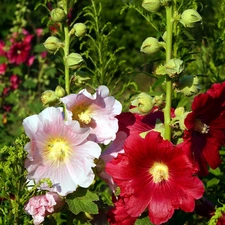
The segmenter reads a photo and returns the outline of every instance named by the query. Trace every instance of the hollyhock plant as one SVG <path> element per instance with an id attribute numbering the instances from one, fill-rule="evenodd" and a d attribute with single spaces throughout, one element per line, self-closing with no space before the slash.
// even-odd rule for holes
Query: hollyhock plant
<path id="1" fill-rule="evenodd" d="M 35 196 L 30 198 L 28 202 L 26 204 L 24 208 L 24 209 L 27 213 L 33 217 L 33 221 L 34 225 L 38 225 L 41 224 L 46 216 L 51 214 L 55 212 L 64 206 L 65 202 L 57 193 L 51 192 L 49 192 L 44 195 Z"/>
<path id="2" fill-rule="evenodd" d="M 61 110 L 58 108 L 50 107 L 43 110 L 40 114 L 31 116 L 24 119 L 23 124 L 26 133 L 30 140 L 31 141 L 26 144 L 25 149 L 28 153 L 27 158 L 25 162 L 25 166 L 28 172 L 27 179 L 34 179 L 36 183 L 45 178 L 49 178 L 53 185 L 50 191 L 54 191 L 63 196 L 76 190 L 77 186 L 86 187 L 90 186 L 94 179 L 94 174 L 91 168 L 95 166 L 94 159 L 100 156 L 101 149 L 96 143 L 87 140 L 90 131 L 86 128 L 80 128 L 78 121 L 64 121 Z"/>
<path id="3" fill-rule="evenodd" d="M 186 155 L 179 146 L 173 146 L 171 142 L 163 139 L 158 132 L 150 131 L 144 139 L 137 135 L 130 135 L 124 145 L 125 154 L 118 154 L 118 156 L 106 165 L 106 172 L 112 176 L 115 182 L 121 189 L 120 195 L 124 200 L 126 210 L 129 215 L 133 217 L 139 217 L 147 208 L 150 220 L 154 224 L 160 224 L 169 220 L 172 216 L 175 209 L 180 209 L 186 212 L 193 212 L 195 205 L 195 199 L 198 199 L 202 197 L 204 190 L 203 183 L 194 175 L 195 171 L 191 163 Z"/>
<path id="4" fill-rule="evenodd" d="M 208 174 L 208 165 L 213 169 L 217 168 L 221 162 L 219 151 L 221 147 L 225 141 L 225 82 L 219 84 L 213 84 L 212 86 L 206 93 L 200 94 L 194 98 L 192 105 L 192 111 L 187 116 L 184 122 L 187 129 L 184 133 L 184 141 L 183 146 L 186 151 L 191 159 L 195 163 L 199 170 L 199 175 L 204 176 Z"/>
<path id="5" fill-rule="evenodd" d="M 90 129 L 90 134 L 89 138 L 99 143 L 107 144 L 116 138 L 116 133 L 118 130 L 118 120 L 114 117 L 121 113 L 122 107 L 121 103 L 114 98 L 113 96 L 109 96 L 109 89 L 105 86 L 99 86 L 96 91 L 95 95 L 91 95 L 86 89 L 81 90 L 78 94 L 71 94 L 65 97 L 61 98 L 61 100 L 66 106 L 68 110 L 72 111 L 73 115 L 73 120 L 79 121 L 81 127 L 85 127 Z"/>

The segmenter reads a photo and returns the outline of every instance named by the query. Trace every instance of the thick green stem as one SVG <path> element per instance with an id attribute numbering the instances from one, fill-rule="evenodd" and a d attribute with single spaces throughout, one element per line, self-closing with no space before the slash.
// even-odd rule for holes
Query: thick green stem
<path id="1" fill-rule="evenodd" d="M 167 76 L 166 81 L 166 105 L 164 111 L 164 116 L 165 134 L 165 139 L 170 140 L 171 140 L 171 129 L 170 125 L 171 117 L 171 112 L 172 94 L 172 82 L 169 76 Z M 166 6 L 166 13 L 167 31 L 166 50 L 166 62 L 167 62 L 171 59 L 172 55 L 172 44 L 173 30 L 172 11 L 172 6 Z"/>

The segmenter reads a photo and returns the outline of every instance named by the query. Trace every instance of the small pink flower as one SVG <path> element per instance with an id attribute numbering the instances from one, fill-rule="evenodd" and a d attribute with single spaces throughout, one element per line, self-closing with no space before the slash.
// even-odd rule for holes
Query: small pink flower
<path id="1" fill-rule="evenodd" d="M 115 117 L 121 113 L 122 107 L 121 103 L 114 98 L 113 96 L 109 96 L 109 89 L 105 86 L 99 86 L 94 95 L 92 95 L 85 89 L 81 90 L 78 94 L 71 94 L 61 99 L 62 102 L 65 103 L 68 110 L 72 111 L 73 115 L 73 120 L 79 121 L 81 127 L 88 127 L 90 130 L 90 136 L 89 138 L 99 143 L 107 144 L 116 138 L 116 133 L 118 130 L 118 121 Z"/>
<path id="2" fill-rule="evenodd" d="M 41 28 L 37 28 L 36 31 L 36 35 L 39 37 L 43 35 L 43 29 Z"/>
<path id="3" fill-rule="evenodd" d="M 35 196 L 29 199 L 28 203 L 25 205 L 24 210 L 33 217 L 33 219 L 34 225 L 38 225 L 42 223 L 44 220 L 45 216 L 49 215 L 60 209 L 65 203 L 63 199 L 56 193 L 52 192 L 49 192 L 44 195 L 36 196 Z"/>
<path id="4" fill-rule="evenodd" d="M 94 159 L 100 157 L 101 149 L 96 143 L 87 140 L 89 133 L 89 129 L 85 128 L 81 128 L 78 122 L 70 120 L 64 121 L 61 110 L 59 108 L 49 107 L 42 111 L 39 115 L 30 116 L 24 119 L 23 124 L 26 134 L 30 138 L 30 142 L 26 144 L 25 149 L 28 153 L 27 158 L 25 162 L 25 166 L 28 172 L 27 178 L 30 180 L 34 179 L 36 183 L 45 178 L 49 178 L 52 182 L 53 185 L 50 190 L 56 192 L 61 195 L 64 196 L 75 191 L 78 186 L 86 188 L 90 186 L 94 179 L 94 173 L 91 167 L 95 167 Z"/>
<path id="5" fill-rule="evenodd" d="M 0 75 L 4 75 L 7 69 L 7 64 L 5 63 L 1 64 L 0 65 Z"/>
<path id="6" fill-rule="evenodd" d="M 45 51 L 40 54 L 42 58 L 46 58 L 47 55 L 47 51 Z"/>
<path id="7" fill-rule="evenodd" d="M 29 56 L 28 60 L 27 61 L 27 65 L 30 66 L 32 65 L 35 59 L 35 56 Z"/>
<path id="8" fill-rule="evenodd" d="M 21 81 L 17 75 L 13 75 L 10 77 L 10 81 L 11 85 L 10 86 L 11 90 L 16 90 L 21 82 Z"/>
<path id="9" fill-rule="evenodd" d="M 5 44 L 1 39 L 0 41 L 0 56 L 6 56 L 6 52 L 4 48 L 5 48 Z"/>

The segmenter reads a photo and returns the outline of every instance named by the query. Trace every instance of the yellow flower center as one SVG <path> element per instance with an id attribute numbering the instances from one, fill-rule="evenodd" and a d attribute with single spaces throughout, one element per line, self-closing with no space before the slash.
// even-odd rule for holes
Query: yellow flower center
<path id="1" fill-rule="evenodd" d="M 51 140 L 47 143 L 47 147 L 44 153 L 45 157 L 49 159 L 51 161 L 57 164 L 64 161 L 69 157 L 71 150 L 69 145 L 65 140 L 61 139 L 53 139 L 55 140 Z"/>
<path id="2" fill-rule="evenodd" d="M 90 123 L 92 118 L 91 119 L 90 113 L 90 109 L 88 109 L 88 106 L 83 105 L 79 105 L 79 106 L 74 108 L 73 110 L 72 108 L 73 116 L 73 120 L 75 120 L 79 121 L 82 126 L 83 123 L 83 125 L 85 124 L 86 125 Z"/>
<path id="3" fill-rule="evenodd" d="M 164 180 L 168 180 L 169 176 L 168 169 L 167 165 L 163 164 L 164 163 L 155 162 L 151 168 L 149 170 L 150 174 L 154 177 L 153 178 L 154 183 L 159 183 L 163 181 Z"/>
<path id="4" fill-rule="evenodd" d="M 88 124 L 91 122 L 91 118 L 88 114 L 87 112 L 80 112 L 82 113 L 78 114 L 78 120 L 83 123 L 87 125 Z"/>

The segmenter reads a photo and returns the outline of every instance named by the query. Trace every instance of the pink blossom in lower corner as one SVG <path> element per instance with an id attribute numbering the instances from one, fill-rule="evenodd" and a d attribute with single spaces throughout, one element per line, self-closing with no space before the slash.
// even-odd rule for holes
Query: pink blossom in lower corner
<path id="1" fill-rule="evenodd" d="M 87 140 L 90 131 L 86 128 L 81 128 L 78 122 L 70 120 L 68 121 L 64 121 L 61 110 L 58 108 L 52 107 L 48 107 L 39 114 L 37 115 L 30 116 L 24 119 L 23 124 L 26 134 L 30 138 L 30 142 L 26 144 L 25 149 L 28 153 L 27 158 L 25 162 L 25 166 L 28 172 L 27 178 L 31 180 L 34 179 L 36 183 L 45 178 L 49 178 L 52 182 L 53 186 L 49 190 L 56 192 L 61 195 L 64 196 L 75 191 L 78 185 L 85 188 L 89 187 L 94 180 L 94 173 L 92 169 L 95 165 L 94 160 L 100 156 L 101 149 L 97 143 Z"/>
<path id="2" fill-rule="evenodd" d="M 90 129 L 90 134 L 89 138 L 99 143 L 107 144 L 116 138 L 116 133 L 118 130 L 118 121 L 115 117 L 121 113 L 122 107 L 121 103 L 114 98 L 113 96 L 109 96 L 109 89 L 105 86 L 99 86 L 96 91 L 93 95 L 85 89 L 81 90 L 78 94 L 71 94 L 65 97 L 61 98 L 61 101 L 66 104 L 68 110 L 72 111 L 73 115 L 73 120 L 78 120 L 82 127 L 86 127 Z"/>
<path id="3" fill-rule="evenodd" d="M 44 220 L 45 216 L 49 215 L 55 212 L 56 212 L 64 206 L 65 202 L 57 193 L 51 192 L 49 192 L 44 195 L 42 195 L 31 197 L 25 206 L 24 209 L 27 213 L 33 217 L 33 221 L 34 225 L 38 225 L 42 223 Z"/>

